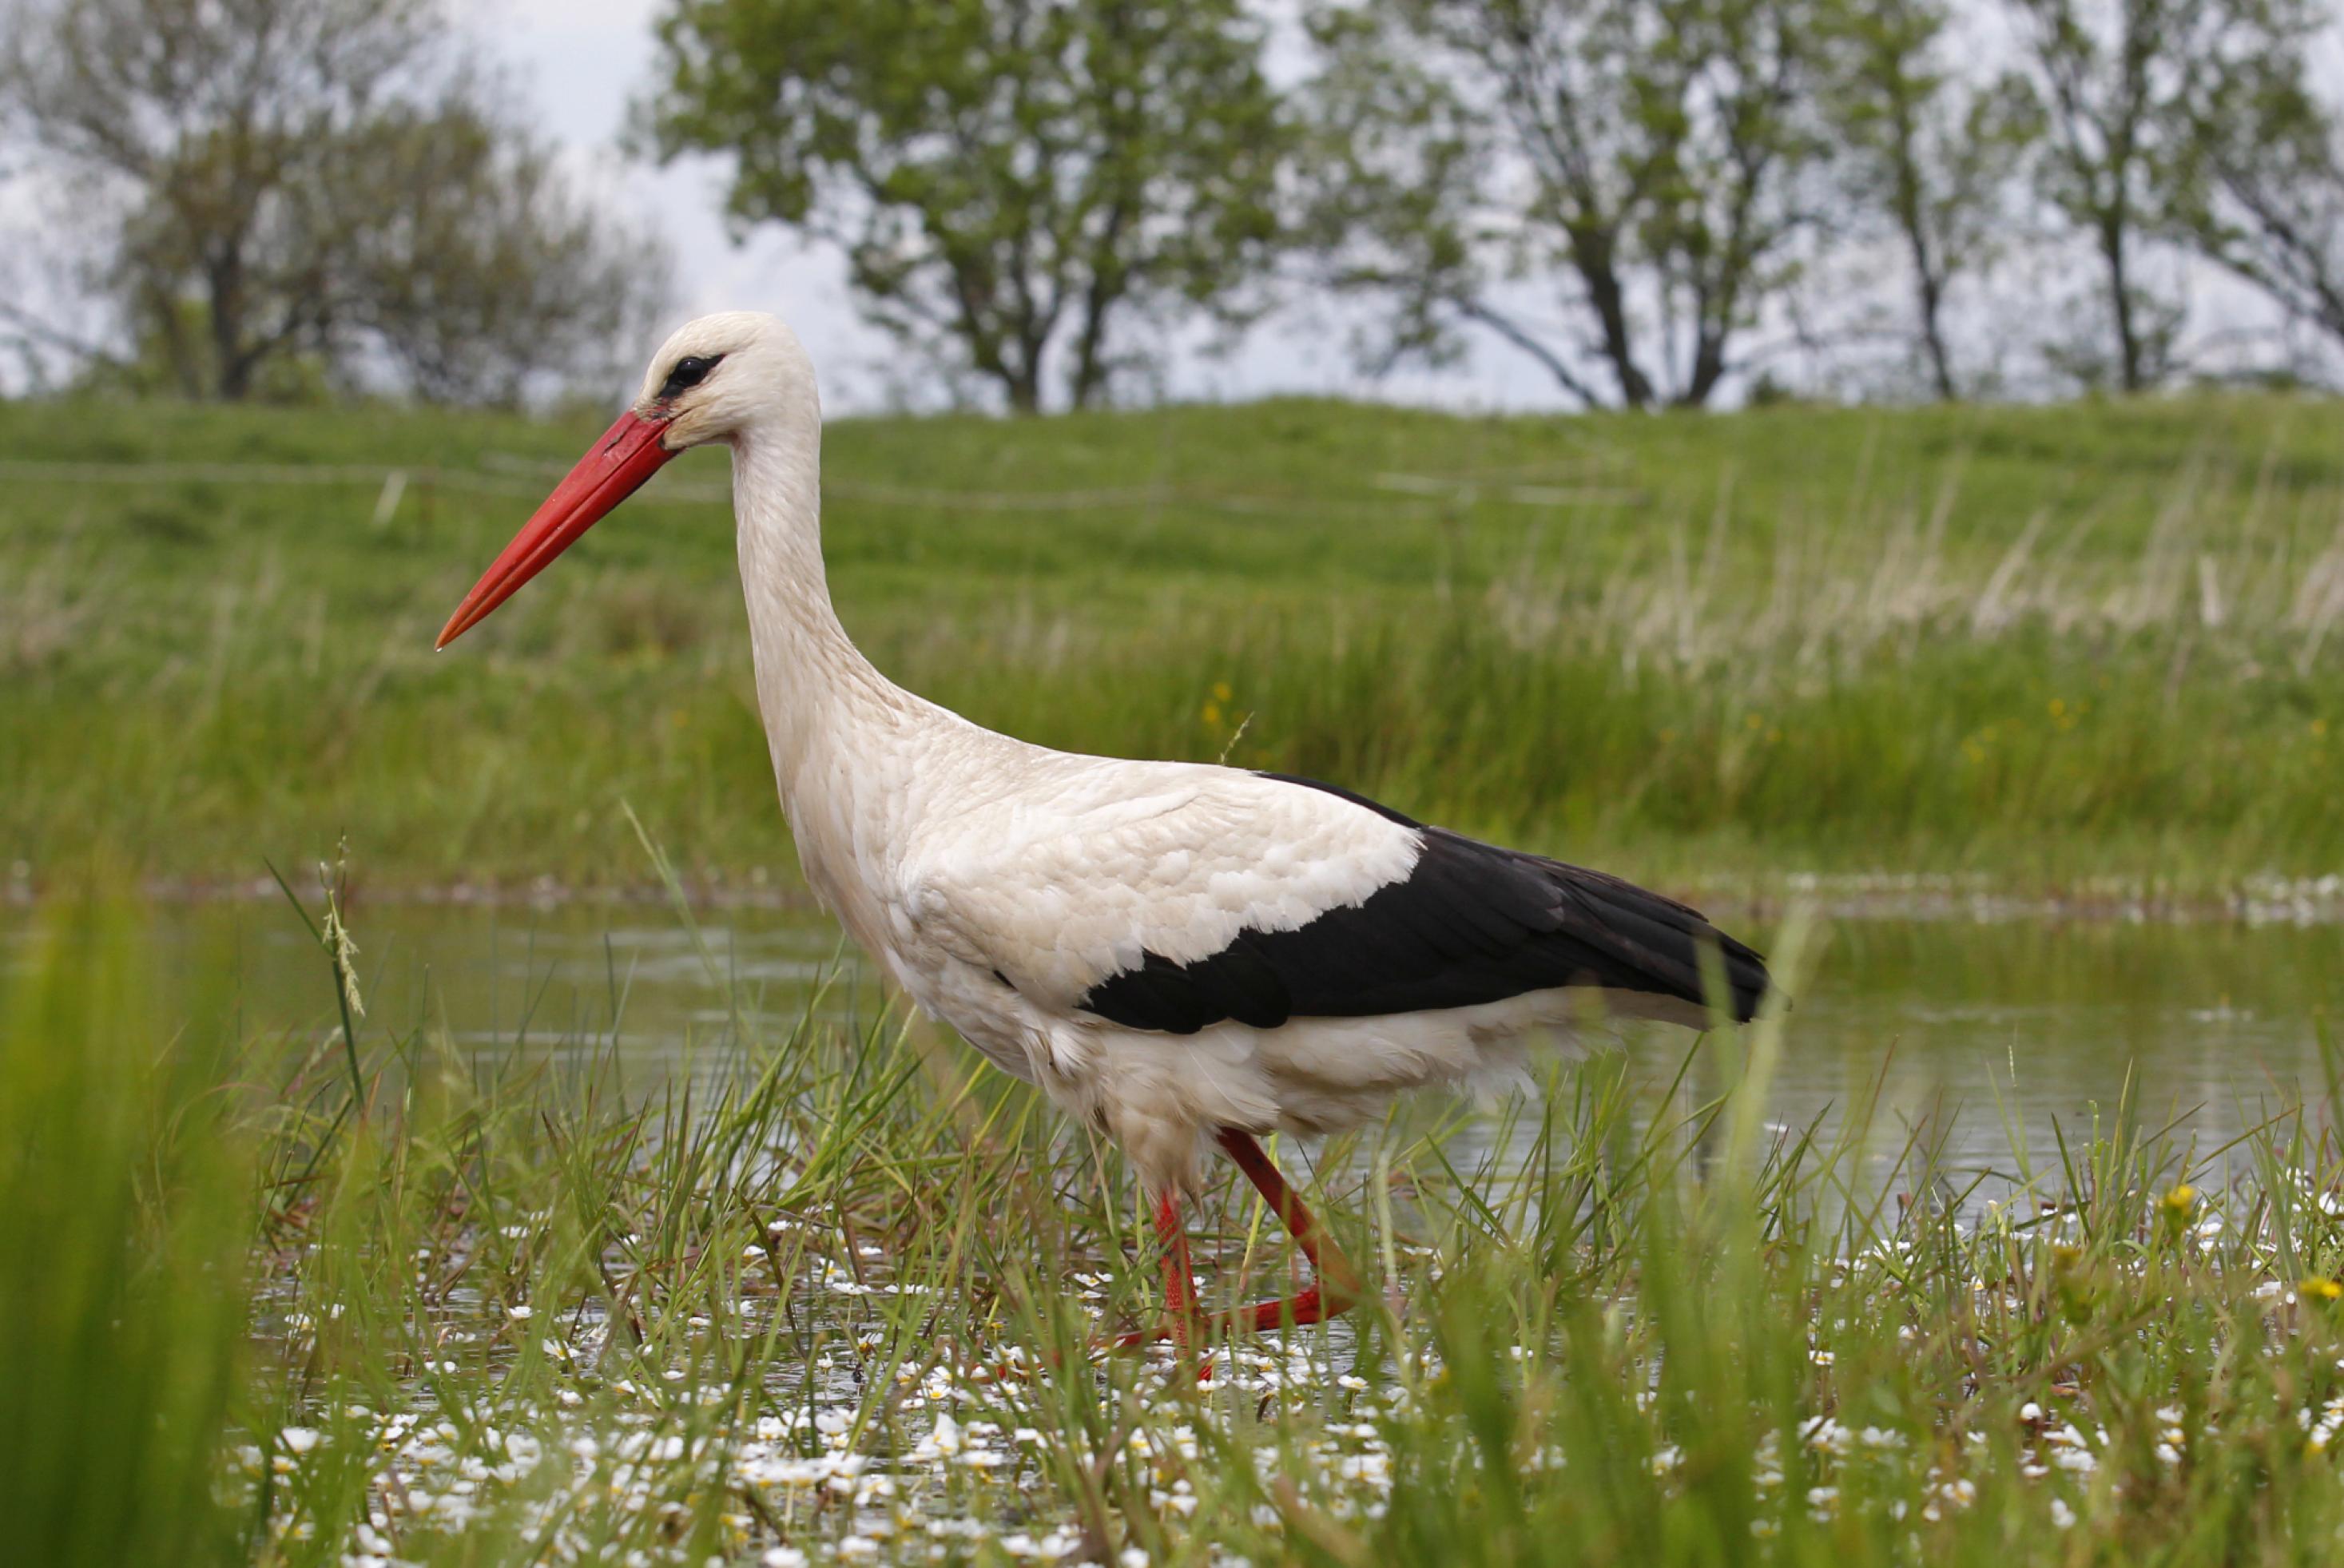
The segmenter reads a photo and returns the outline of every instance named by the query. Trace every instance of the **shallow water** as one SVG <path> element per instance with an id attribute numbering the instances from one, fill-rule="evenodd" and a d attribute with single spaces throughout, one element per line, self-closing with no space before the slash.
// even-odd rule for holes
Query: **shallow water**
<path id="1" fill-rule="evenodd" d="M 2057 1161 L 2060 1138 L 2113 1129 L 2122 1104 L 2134 1126 L 2217 1147 L 2296 1098 L 2320 1095 L 2319 1019 L 2333 1016 L 2344 932 L 2329 925 L 1870 917 L 1824 926 L 1792 1020 L 1770 1107 L 1776 1126 L 1833 1129 L 1878 1087 L 1872 1153 L 1883 1162 L 1924 1118 L 1953 1168 L 2016 1176 L 2015 1145 L 2037 1169 Z M 696 933 L 665 905 L 569 903 L 542 907 L 450 904 L 363 905 L 350 912 L 371 1023 L 398 1029 L 422 1019 L 460 1043 L 505 1047 L 520 1037 L 545 1053 L 603 1049 L 611 1037 L 638 1085 L 684 1070 L 723 1046 L 736 1007 L 755 1040 L 778 1041 L 809 1005 L 823 1018 L 861 1027 L 880 1017 L 888 1002 L 832 923 L 811 906 L 733 907 L 699 912 Z M 226 970 L 247 1032 L 302 1034 L 329 1027 L 334 996 L 317 946 L 282 903 L 227 901 L 160 905 L 152 916 L 153 966 L 166 1019 Z M 1642 1027 L 1625 1037 L 1633 1073 L 1657 1087 L 1675 1074 L 1687 1037 Z M 35 917 L 20 908 L 0 913 L 0 956 L 19 962 Z M 1698 1057 L 1680 1099 L 1688 1107 L 1715 1085 L 1720 1066 Z"/>

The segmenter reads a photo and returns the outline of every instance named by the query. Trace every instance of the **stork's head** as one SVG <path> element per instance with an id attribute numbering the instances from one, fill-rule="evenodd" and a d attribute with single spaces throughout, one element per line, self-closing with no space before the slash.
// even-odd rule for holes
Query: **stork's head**
<path id="1" fill-rule="evenodd" d="M 737 440 L 760 428 L 810 433 L 819 430 L 819 401 L 812 363 L 793 333 L 774 316 L 743 311 L 702 316 L 677 329 L 651 359 L 636 400 L 589 450 L 522 528 L 461 602 L 437 639 L 440 648 L 483 619 L 676 455 L 692 446 Z"/>
<path id="2" fill-rule="evenodd" d="M 713 441 L 732 440 L 754 425 L 820 418 L 812 363 L 793 332 L 777 318 L 760 312 L 740 311 L 702 316 L 676 329 L 649 363 L 629 416 L 661 428 L 660 444 L 671 453 Z"/>

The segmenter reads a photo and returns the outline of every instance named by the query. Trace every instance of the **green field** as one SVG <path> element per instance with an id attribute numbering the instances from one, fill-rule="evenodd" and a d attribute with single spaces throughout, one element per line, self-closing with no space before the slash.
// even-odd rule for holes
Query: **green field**
<path id="1" fill-rule="evenodd" d="M 1689 886 L 1773 885 L 1790 872 L 1969 871 L 2016 887 L 2075 887 L 2102 877 L 2198 891 L 2343 867 L 2344 410 L 2324 400 L 2241 395 L 2031 409 L 1768 410 L 1710 418 L 1470 418 L 1299 400 L 1005 422 L 978 418 L 842 420 L 828 433 L 826 537 L 844 618 L 884 670 L 981 721 L 1070 749 L 1229 760 L 1339 779 L 1424 815 Z M 430 637 L 457 599 L 597 424 L 440 412 L 0 405 L 0 854 L 37 885 L 93 857 L 151 879 L 219 882 L 316 858 L 346 832 L 371 885 L 640 882 L 648 872 L 621 811 L 630 804 L 698 883 L 788 880 L 791 862 L 753 709 L 720 455 L 681 461 L 480 632 L 435 658 Z"/>

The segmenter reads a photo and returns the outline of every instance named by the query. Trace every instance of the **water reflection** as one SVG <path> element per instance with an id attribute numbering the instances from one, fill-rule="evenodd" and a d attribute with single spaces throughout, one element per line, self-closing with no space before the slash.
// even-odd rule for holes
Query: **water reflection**
<path id="1" fill-rule="evenodd" d="M 1770 1117 L 1779 1126 L 1824 1128 L 1879 1095 L 1872 1155 L 1884 1162 L 1924 1118 L 1953 1166 L 2015 1174 L 2014 1138 L 2036 1168 L 2056 1164 L 2060 1137 L 2112 1129 L 2120 1102 L 2147 1130 L 2167 1126 L 2210 1148 L 2301 1095 L 2320 1093 L 2320 1020 L 2332 1015 L 2343 939 L 2334 926 L 1871 918 L 1837 923 L 1823 933 L 1787 1037 Z M 506 1045 L 521 1037 L 545 1053 L 600 1049 L 616 1034 L 631 1078 L 651 1082 L 739 1038 L 777 1039 L 811 1003 L 822 1018 L 861 1028 L 890 1004 L 832 924 L 809 905 L 707 910 L 692 928 L 673 911 L 641 904 L 542 907 L 369 905 L 352 913 L 371 1016 L 379 1027 L 423 1023 L 460 1043 Z M 197 967 L 228 966 L 244 1028 L 259 1035 L 327 1028 L 333 999 L 326 967 L 305 930 L 281 904 L 231 902 L 161 907 L 153 914 L 154 976 L 165 1001 L 198 996 Z M 1657 1086 L 1673 1075 L 1685 1047 L 1683 1036 L 1658 1030 L 1628 1035 L 1631 1071 Z M 1723 1066 L 1704 1053 L 1678 1096 L 1686 1106 L 1714 1091 Z M 21 953 L 33 917 L 20 909 L 0 916 L 5 953 Z"/>

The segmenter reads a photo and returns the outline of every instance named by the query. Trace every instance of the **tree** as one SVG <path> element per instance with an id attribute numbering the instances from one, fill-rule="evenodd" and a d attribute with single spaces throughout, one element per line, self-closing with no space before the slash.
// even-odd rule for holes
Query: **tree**
<path id="1" fill-rule="evenodd" d="M 351 139 L 344 156 L 351 175 L 332 229 L 348 237 L 349 321 L 417 395 L 431 401 L 511 405 L 521 400 L 533 381 L 554 376 L 631 377 L 666 296 L 667 257 L 651 238 L 613 221 L 580 198 L 557 177 L 550 153 L 531 138 L 492 121 L 460 95 L 436 106 L 404 106 L 380 114 Z M 375 192 L 405 193 L 389 211 L 368 210 Z"/>
<path id="2" fill-rule="evenodd" d="M 2259 0 L 2010 0 L 2049 131 L 2036 164 L 2038 189 L 2052 206 L 2088 238 L 2100 270 L 2117 383 L 2128 392 L 2143 389 L 2169 372 L 2183 316 L 2178 303 L 2147 287 L 2142 277 L 2144 251 L 2186 225 L 2179 207 L 2198 150 L 2197 107 L 2227 97 L 2242 73 L 2251 73 L 2273 45 Z"/>
<path id="3" fill-rule="evenodd" d="M 676 0 L 658 23 L 662 85 L 642 116 L 650 142 L 662 160 L 703 151 L 733 159 L 728 209 L 741 222 L 778 221 L 844 250 L 853 284 L 877 321 L 912 345 L 992 381 L 1015 410 L 1038 410 L 1055 374 L 1076 408 L 1099 400 L 1117 370 L 1141 361 L 1127 331 L 1135 319 L 1200 309 L 1227 321 L 1245 315 L 1280 233 L 1274 203 L 1289 137 L 1260 66 L 1260 36 L 1232 0 Z"/>
<path id="4" fill-rule="evenodd" d="M 1737 350 L 1763 308 L 1796 278 L 1794 242 L 1819 220 L 1827 139 L 1817 100 L 1827 0 L 1370 0 L 1364 7 L 1321 9 L 1314 22 L 1329 63 L 1318 86 L 1316 235 L 1337 287 L 1382 295 L 1392 306 L 1387 357 L 1448 350 L 1459 328 L 1480 325 L 1535 357 L 1568 392 L 1588 403 L 1702 405 L 1743 361 Z M 1555 339 L 1503 307 L 1500 290 L 1510 279 L 1561 274 L 1574 328 Z M 1605 367 L 1607 388 L 1578 368 L 1590 356 Z"/>
<path id="5" fill-rule="evenodd" d="M 1909 270 L 1915 337 L 1935 395 L 1949 401 L 1961 392 L 1943 317 L 1955 280 L 1990 263 L 2008 238 L 2011 175 L 2040 132 L 2040 115 L 2024 84 L 2008 76 L 1977 86 L 1964 81 L 1947 59 L 1953 15 L 1945 0 L 1880 0 L 1843 13 L 1831 90 L 1834 123 L 1841 135 L 1845 171 L 1857 200 L 1880 213 L 1895 235 Z"/>
<path id="6" fill-rule="evenodd" d="M 438 0 L 25 0 L 0 66 L 16 124 L 110 217 L 111 244 L 94 282 L 116 303 L 132 352 L 152 351 L 184 394 L 240 400 L 284 380 L 286 366 L 317 364 L 347 379 L 386 359 L 424 396 L 513 396 L 520 382 L 604 351 L 614 284 L 631 283 L 620 309 L 662 286 L 641 245 L 557 191 L 544 153 L 485 109 L 486 84 L 450 62 Z M 490 346 L 501 358 L 492 370 L 421 347 L 429 339 Z M 621 280 L 612 263 L 624 254 L 632 271 Z M 444 303 L 460 313 L 424 320 Z"/>
<path id="7" fill-rule="evenodd" d="M 2180 230 L 2198 249 L 2264 291 L 2289 315 L 2344 346 L 2344 127 L 2312 91 L 2304 43 L 2314 34 L 2317 16 L 2309 7 L 2288 4 L 2264 7 L 2252 21 L 2266 35 L 2265 44 L 2237 69 L 2206 84 L 2191 109 L 2189 175 L 2175 209 Z"/>

